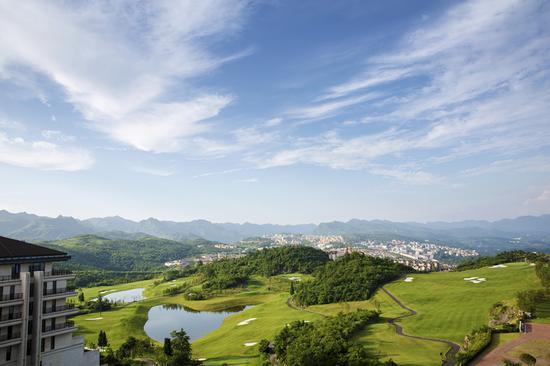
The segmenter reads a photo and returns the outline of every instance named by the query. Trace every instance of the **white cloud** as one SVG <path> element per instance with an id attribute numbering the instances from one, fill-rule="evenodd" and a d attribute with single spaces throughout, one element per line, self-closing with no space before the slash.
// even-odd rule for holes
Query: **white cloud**
<path id="1" fill-rule="evenodd" d="M 135 172 L 151 175 L 164 177 L 168 177 L 174 175 L 174 173 L 175 172 L 166 170 L 154 168 L 140 167 L 135 167 L 131 169 Z"/>
<path id="2" fill-rule="evenodd" d="M 395 91 L 393 97 L 374 102 L 378 106 L 371 113 L 367 107 L 362 117 L 344 116 L 352 121 L 377 122 L 388 127 L 383 133 L 358 136 L 333 135 L 331 139 L 323 135 L 292 139 L 285 149 L 259 159 L 259 167 L 282 166 L 303 163 L 327 166 L 336 169 L 364 169 L 380 175 L 430 182 L 441 179 L 401 168 L 394 175 L 393 166 L 410 164 L 432 170 L 453 160 L 480 154 L 500 154 L 510 159 L 519 153 L 542 154 L 541 149 L 550 145 L 550 29 L 546 24 L 550 16 L 550 8 L 537 0 L 528 1 L 512 0 L 474 1 L 457 4 L 439 19 L 425 21 L 420 28 L 405 36 L 395 51 L 377 55 L 366 60 L 366 67 L 354 77 L 342 83 L 327 87 L 317 99 L 320 103 L 293 110 L 293 116 L 297 118 L 322 118 L 340 116 L 351 107 L 360 109 L 369 99 L 357 94 L 374 95 Z"/>
<path id="3" fill-rule="evenodd" d="M 281 124 L 283 120 L 282 118 L 276 117 L 277 118 L 272 118 L 265 122 L 264 125 L 266 127 L 273 127 L 277 126 Z"/>
<path id="4" fill-rule="evenodd" d="M 327 102 L 314 104 L 309 106 L 292 109 L 288 111 L 288 115 L 293 118 L 300 119 L 307 119 L 311 120 L 318 119 L 327 118 L 339 113 L 348 108 L 361 103 L 378 98 L 383 95 L 379 93 L 369 93 L 364 95 L 352 97 L 336 101 Z"/>
<path id="5" fill-rule="evenodd" d="M 172 151 L 181 149 L 181 138 L 201 132 L 207 128 L 202 121 L 217 115 L 233 99 L 229 96 L 196 92 L 191 86 L 192 79 L 202 75 L 237 57 L 249 54 L 249 50 L 231 55 L 217 56 L 208 51 L 210 45 L 239 30 L 247 8 L 247 1 L 232 0 L 220 2 L 215 0 L 174 2 L 161 0 L 152 2 L 120 1 L 113 3 L 98 2 L 70 3 L 59 1 L 0 2 L 0 75 L 6 78 L 12 76 L 12 66 L 25 66 L 45 76 L 64 89 L 69 102 L 100 130 L 116 140 L 146 151 Z M 40 94 L 39 99 L 47 103 L 47 96 Z M 177 83 L 179 87 L 176 98 L 173 91 Z"/>
<path id="6" fill-rule="evenodd" d="M 258 178 L 246 178 L 248 179 L 243 179 L 237 180 L 237 182 L 244 183 L 257 183 L 259 181 Z"/>
<path id="7" fill-rule="evenodd" d="M 51 141 L 64 142 L 71 142 L 75 141 L 76 138 L 73 136 L 67 135 L 61 132 L 62 131 L 52 130 L 43 130 L 41 133 L 42 137 L 46 139 Z"/>
<path id="8" fill-rule="evenodd" d="M 42 170 L 50 170 L 73 171 L 88 169 L 93 165 L 94 161 L 89 152 L 83 149 L 75 147 L 63 147 L 53 143 L 45 141 L 27 141 L 19 137 L 11 138 L 4 133 L 0 132 L 0 162 L 7 164 L 23 167 L 34 168 Z"/>

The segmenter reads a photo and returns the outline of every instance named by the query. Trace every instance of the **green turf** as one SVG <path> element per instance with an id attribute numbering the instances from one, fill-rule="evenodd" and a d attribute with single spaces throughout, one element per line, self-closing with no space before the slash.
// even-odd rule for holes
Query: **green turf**
<path id="1" fill-rule="evenodd" d="M 211 299 L 200 301 L 186 301 L 182 295 L 164 296 L 162 290 L 185 283 L 192 286 L 196 284 L 196 278 L 192 277 L 158 284 L 151 280 L 121 285 L 84 289 L 86 298 L 96 297 L 99 291 L 115 289 L 120 291 L 140 287 L 145 288 L 146 300 L 120 307 L 113 311 L 103 312 L 101 320 L 92 321 L 86 319 L 98 317 L 97 313 L 77 316 L 75 320 L 87 342 L 96 342 L 99 329 L 105 330 L 112 346 L 116 348 L 130 335 L 146 337 L 143 328 L 150 308 L 159 304 L 178 303 L 199 310 L 218 310 L 237 305 L 256 305 L 251 308 L 226 318 L 221 327 L 193 343 L 194 357 L 207 359 L 205 365 L 212 366 L 224 363 L 231 365 L 260 365 L 256 346 L 246 348 L 243 343 L 258 342 L 263 338 L 272 339 L 286 323 L 300 319 L 313 321 L 325 315 L 333 315 L 341 311 L 348 312 L 359 308 L 379 309 L 385 318 L 406 314 L 388 295 L 379 290 L 371 300 L 312 306 L 305 311 L 289 308 L 286 303 L 288 297 L 289 277 L 299 277 L 308 281 L 309 276 L 294 274 L 270 278 L 254 277 L 246 289 L 228 290 Z M 385 286 L 406 305 L 418 311 L 417 315 L 402 319 L 401 323 L 408 334 L 448 339 L 460 343 L 471 329 L 487 323 L 489 309 L 495 302 L 513 299 L 517 291 L 539 287 L 533 268 L 521 263 L 509 265 L 505 268 L 485 268 L 461 272 L 414 274 L 413 282 L 396 281 Z M 447 347 L 441 343 L 417 340 L 398 336 L 393 328 L 383 321 L 369 325 L 356 336 L 355 340 L 364 344 L 374 353 L 385 359 L 391 358 L 402 366 L 439 365 L 440 353 L 446 353 Z M 486 277 L 486 283 L 474 284 L 463 280 L 463 277 Z M 251 318 L 259 318 L 244 326 L 237 326 L 238 322 Z"/>
<path id="2" fill-rule="evenodd" d="M 473 329 L 487 323 L 489 310 L 494 303 L 502 300 L 513 299 L 518 291 L 540 287 L 533 268 L 524 263 L 513 263 L 504 268 L 484 268 L 460 272 L 446 272 L 423 274 L 415 274 L 413 282 L 395 281 L 385 287 L 400 299 L 403 303 L 417 311 L 417 315 L 403 319 L 401 322 L 407 334 L 448 339 L 461 344 L 465 335 Z M 474 276 L 487 278 L 487 282 L 475 284 L 462 279 Z"/>

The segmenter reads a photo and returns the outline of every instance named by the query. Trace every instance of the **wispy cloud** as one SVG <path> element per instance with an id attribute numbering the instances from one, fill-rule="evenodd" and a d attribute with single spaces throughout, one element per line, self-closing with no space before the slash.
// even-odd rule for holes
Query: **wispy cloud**
<path id="1" fill-rule="evenodd" d="M 20 137 L 16 137 L 12 138 L 4 133 L 0 132 L 0 162 L 12 165 L 43 170 L 77 171 L 87 169 L 93 165 L 94 161 L 89 152 L 83 149 L 76 147 L 72 147 L 60 146 L 54 143 L 46 141 L 28 141 Z"/>
<path id="2" fill-rule="evenodd" d="M 428 19 L 420 27 L 404 37 L 395 50 L 369 57 L 364 70 L 348 80 L 328 87 L 317 99 L 318 103 L 293 110 L 291 115 L 298 119 L 338 117 L 353 121 L 381 121 L 387 126 L 384 132 L 353 136 L 333 134 L 328 138 L 326 134 L 292 139 L 289 146 L 259 160 L 259 165 L 265 167 L 306 163 L 326 166 L 336 169 L 364 169 L 378 175 L 393 176 L 398 179 L 419 177 L 427 182 L 441 180 L 428 171 L 440 165 L 472 155 L 496 153 L 512 157 L 520 153 L 535 156 L 542 154 L 541 149 L 550 145 L 550 30 L 546 23 L 550 16 L 550 8 L 542 1 L 521 1 L 517 0 L 477 1 L 458 3 L 438 19 Z M 370 102 L 369 97 L 386 93 L 392 89 L 393 97 L 383 99 L 375 113 L 366 108 L 361 117 L 350 117 L 346 115 L 350 107 L 358 109 Z M 396 174 L 394 166 L 411 165 L 423 167 L 421 172 L 399 168 Z M 479 174 L 474 168 L 469 174 Z"/>
<path id="3" fill-rule="evenodd" d="M 139 167 L 134 167 L 131 169 L 135 172 L 151 175 L 155 176 L 168 177 L 174 175 L 174 172 L 172 171 L 155 168 L 150 168 L 138 166 Z"/>
<path id="4" fill-rule="evenodd" d="M 340 100 L 328 102 L 318 103 L 308 106 L 292 109 L 288 111 L 288 115 L 293 118 L 300 119 L 308 119 L 312 120 L 316 119 L 327 118 L 335 115 L 343 110 L 358 104 L 381 97 L 383 95 L 379 93 L 369 93 L 364 95 L 356 96 Z"/>
<path id="5" fill-rule="evenodd" d="M 236 181 L 238 182 L 243 183 L 257 183 L 259 181 L 258 178 L 248 178 L 244 179 L 240 179 Z"/>
<path id="6" fill-rule="evenodd" d="M 236 58 L 246 56 L 251 50 L 236 50 L 234 54 L 216 55 L 210 51 L 210 45 L 239 30 L 247 10 L 247 1 L 233 0 L 221 2 L 212 0 L 171 2 L 162 0 L 148 3 L 124 1 L 109 4 L 102 2 L 69 3 L 60 1 L 45 2 L 35 1 L 0 3 L 0 75 L 6 78 L 15 78 L 15 67 L 22 66 L 47 77 L 64 90 L 67 99 L 92 125 L 115 140 L 142 150 L 160 152 L 182 150 L 181 139 L 208 129 L 202 122 L 215 116 L 232 101 L 232 96 L 197 92 L 191 86 L 192 79 L 204 74 Z M 187 86 L 174 95 L 173 89 L 176 82 Z M 41 93 L 38 97 L 47 102 L 47 97 Z M 89 49 L 94 52 L 78 51 Z"/>

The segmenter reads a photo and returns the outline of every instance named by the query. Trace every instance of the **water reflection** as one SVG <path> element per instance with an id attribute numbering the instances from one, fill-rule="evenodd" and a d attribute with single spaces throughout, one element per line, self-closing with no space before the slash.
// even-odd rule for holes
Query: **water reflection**
<path id="1" fill-rule="evenodd" d="M 153 307 L 149 310 L 148 319 L 144 327 L 145 333 L 151 338 L 161 342 L 166 338 L 170 338 L 170 332 L 183 328 L 187 333 L 192 341 L 202 337 L 219 327 L 225 318 L 236 313 L 250 308 L 250 306 L 236 306 L 217 311 L 199 311 L 180 304 L 164 304 Z"/>

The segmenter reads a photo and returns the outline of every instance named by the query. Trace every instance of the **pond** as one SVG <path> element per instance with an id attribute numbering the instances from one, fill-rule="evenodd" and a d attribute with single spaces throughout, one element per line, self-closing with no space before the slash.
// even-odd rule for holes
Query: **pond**
<path id="1" fill-rule="evenodd" d="M 191 341 L 193 341 L 206 335 L 221 326 L 222 322 L 226 317 L 247 309 L 252 306 L 241 306 L 229 308 L 219 312 L 205 311 L 199 311 L 177 304 L 168 304 L 152 307 L 148 313 L 148 319 L 144 327 L 145 333 L 151 338 L 162 343 L 165 338 L 170 338 L 170 332 L 174 330 L 179 330 L 183 328 L 189 336 Z"/>
<path id="2" fill-rule="evenodd" d="M 143 294 L 144 288 L 135 288 L 137 289 L 125 290 L 126 291 L 113 292 L 103 295 L 103 299 L 106 299 L 112 302 L 116 302 L 129 303 L 142 300 L 145 298 Z"/>

